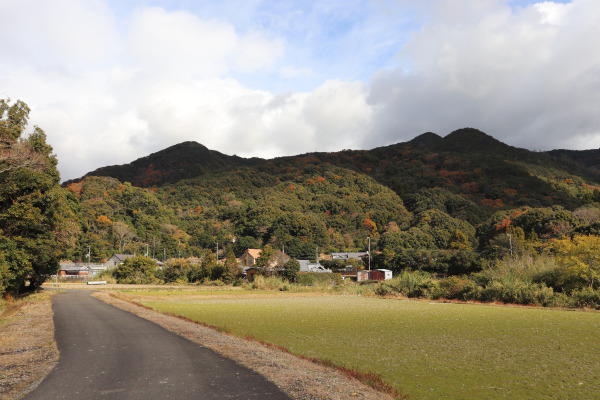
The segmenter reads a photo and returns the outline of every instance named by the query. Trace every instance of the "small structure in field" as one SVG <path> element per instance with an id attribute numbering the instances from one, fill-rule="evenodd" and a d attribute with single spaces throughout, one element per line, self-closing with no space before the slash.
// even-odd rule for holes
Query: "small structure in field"
<path id="1" fill-rule="evenodd" d="M 360 270 L 362 271 L 357 271 L 357 282 L 365 281 L 369 280 L 369 275 L 370 271 L 366 270 Z"/>
<path id="2" fill-rule="evenodd" d="M 371 280 L 382 281 L 392 279 L 392 272 L 391 270 L 383 269 L 376 269 L 378 270 L 374 270 L 370 271 L 369 278 Z"/>
<path id="3" fill-rule="evenodd" d="M 247 280 L 249 281 L 253 281 L 254 277 L 258 272 L 258 269 L 255 267 L 243 267 L 243 273 Z"/>
<path id="4" fill-rule="evenodd" d="M 58 273 L 60 277 L 71 276 L 86 276 L 90 275 L 89 268 L 84 264 L 78 264 L 72 263 L 74 264 L 61 264 L 60 269 Z"/>
<path id="5" fill-rule="evenodd" d="M 378 269 L 376 270 L 363 270 L 357 272 L 357 282 L 370 280 L 381 281 L 392 279 L 392 271 L 385 269 Z"/>

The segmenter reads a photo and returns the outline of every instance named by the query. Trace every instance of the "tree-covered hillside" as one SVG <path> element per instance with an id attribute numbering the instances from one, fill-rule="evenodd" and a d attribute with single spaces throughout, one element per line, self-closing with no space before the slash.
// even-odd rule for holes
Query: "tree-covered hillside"
<path id="1" fill-rule="evenodd" d="M 207 248 L 214 252 L 218 243 L 221 257 L 229 247 L 239 255 L 246 249 L 270 245 L 296 257 L 312 257 L 317 249 L 324 252 L 365 250 L 368 236 L 374 249 L 387 252 L 381 265 L 397 270 L 427 260 L 433 272 L 467 272 L 478 269 L 482 258 L 499 257 L 511 250 L 522 251 L 534 248 L 543 242 L 582 232 L 594 232 L 598 218 L 599 189 L 591 174 L 579 174 L 569 165 L 563 164 L 544 153 L 536 153 L 506 145 L 478 130 L 465 128 L 443 138 L 433 133 L 426 133 L 408 142 L 364 151 L 347 150 L 335 153 L 315 153 L 269 160 L 248 160 L 228 164 L 220 161 L 228 158 L 210 150 L 198 153 L 199 145 L 188 142 L 114 169 L 116 176 L 134 176 L 135 182 L 159 182 L 136 187 L 113 178 L 88 176 L 81 181 L 68 183 L 65 187 L 79 198 L 84 232 L 74 258 L 90 245 L 94 258 L 107 258 L 113 251 L 148 252 L 154 256 L 201 255 Z M 178 170 L 166 169 L 147 178 L 139 166 L 158 165 L 180 167 L 179 160 L 186 160 L 187 165 L 203 165 L 202 169 Z M 178 174 L 196 177 L 175 181 L 171 179 Z"/>
<path id="2" fill-rule="evenodd" d="M 0 290 L 22 291 L 27 278 L 35 285 L 57 270 L 58 259 L 85 260 L 89 250 L 92 261 L 101 261 L 116 253 L 146 254 L 156 259 L 195 256 L 210 260 L 227 257 L 230 266 L 248 247 L 281 250 L 294 258 L 314 258 L 320 253 L 366 250 L 369 243 L 374 251 L 373 266 L 392 269 L 395 273 L 408 269 L 454 275 L 478 273 L 508 255 L 551 255 L 565 265 L 567 275 L 555 271 L 535 278 L 557 290 L 597 286 L 595 265 L 567 263 L 578 258 L 584 260 L 600 234 L 600 196 L 594 152 L 539 153 L 511 147 L 476 129 L 464 128 L 444 137 L 428 132 L 408 142 L 367 150 L 347 150 L 331 153 L 315 153 L 265 160 L 227 156 L 194 142 L 182 143 L 122 166 L 106 167 L 59 187 L 56 160 L 42 130 L 36 127 L 29 137 L 21 137 L 30 110 L 24 103 L 1 102 L 0 176 L 2 180 L 0 202 Z"/>

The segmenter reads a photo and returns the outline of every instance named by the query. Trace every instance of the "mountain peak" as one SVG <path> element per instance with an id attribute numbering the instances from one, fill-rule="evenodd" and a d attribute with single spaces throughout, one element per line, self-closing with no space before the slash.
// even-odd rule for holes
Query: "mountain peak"
<path id="1" fill-rule="evenodd" d="M 136 186 L 146 187 L 156 185 L 161 185 L 168 182 L 175 182 L 179 180 L 198 176 L 206 173 L 225 168 L 255 165 L 265 160 L 255 158 L 247 159 L 236 156 L 230 156 L 208 148 L 196 141 L 185 141 L 136 160 L 128 164 L 103 167 L 89 173 L 84 176 L 109 176 L 124 182 L 129 182 Z"/>
<path id="2" fill-rule="evenodd" d="M 436 146 L 438 150 L 447 151 L 467 152 L 474 151 L 493 151 L 500 148 L 504 149 L 510 147 L 502 142 L 487 134 L 475 128 L 462 128 L 452 132 L 439 141 Z"/>
<path id="3" fill-rule="evenodd" d="M 435 133 L 431 132 L 426 132 L 409 141 L 408 143 L 416 147 L 428 147 L 436 144 L 442 140 L 442 137 Z"/>

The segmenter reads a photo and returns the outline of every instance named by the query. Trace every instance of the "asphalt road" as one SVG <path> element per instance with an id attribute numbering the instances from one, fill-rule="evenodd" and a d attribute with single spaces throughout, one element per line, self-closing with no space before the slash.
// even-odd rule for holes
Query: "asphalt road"
<path id="1" fill-rule="evenodd" d="M 175 334 L 151 322 L 107 304 L 93 297 L 86 291 L 69 291 L 56 295 L 53 302 L 56 341 L 60 354 L 60 362 L 38 388 L 27 396 L 26 400 L 49 399 L 252 399 L 270 400 L 289 399 L 278 387 L 260 375 L 212 351 Z"/>

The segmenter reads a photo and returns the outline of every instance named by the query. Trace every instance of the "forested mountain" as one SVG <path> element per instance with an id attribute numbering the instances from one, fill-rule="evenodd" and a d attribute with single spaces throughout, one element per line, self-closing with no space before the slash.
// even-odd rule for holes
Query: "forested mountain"
<path id="1" fill-rule="evenodd" d="M 409 265 L 415 260 L 437 260 L 431 268 L 439 272 L 467 272 L 478 267 L 472 263 L 482 254 L 492 258 L 509 252 L 509 244 L 516 251 L 534 247 L 542 242 L 574 233 L 599 231 L 598 186 L 594 171 L 545 153 L 534 152 L 509 146 L 476 129 L 466 128 L 441 137 L 433 133 L 425 133 L 408 142 L 367 150 L 348 150 L 331 153 L 314 153 L 268 160 L 239 158 L 211 151 L 196 142 L 186 142 L 125 165 L 102 168 L 64 186 L 78 198 L 83 229 L 79 245 L 69 256 L 80 259 L 90 245 L 94 259 L 107 258 L 113 251 L 148 252 L 156 257 L 182 255 L 198 255 L 218 245 L 222 256 L 228 247 L 240 254 L 247 248 L 268 244 L 296 257 L 311 257 L 318 248 L 323 251 L 364 250 L 370 236 L 373 248 L 386 251 L 389 263 Z"/>
<path id="2" fill-rule="evenodd" d="M 230 156 L 211 150 L 196 142 L 187 141 L 173 146 L 145 157 L 136 160 L 129 164 L 103 167 L 89 173 L 85 176 L 105 176 L 112 177 L 124 182 L 129 182 L 136 186 L 145 187 L 172 182 L 187 178 L 196 177 L 219 169 L 243 166 L 250 166 L 258 164 L 264 160 L 254 158 L 248 159 L 235 156 Z"/>

